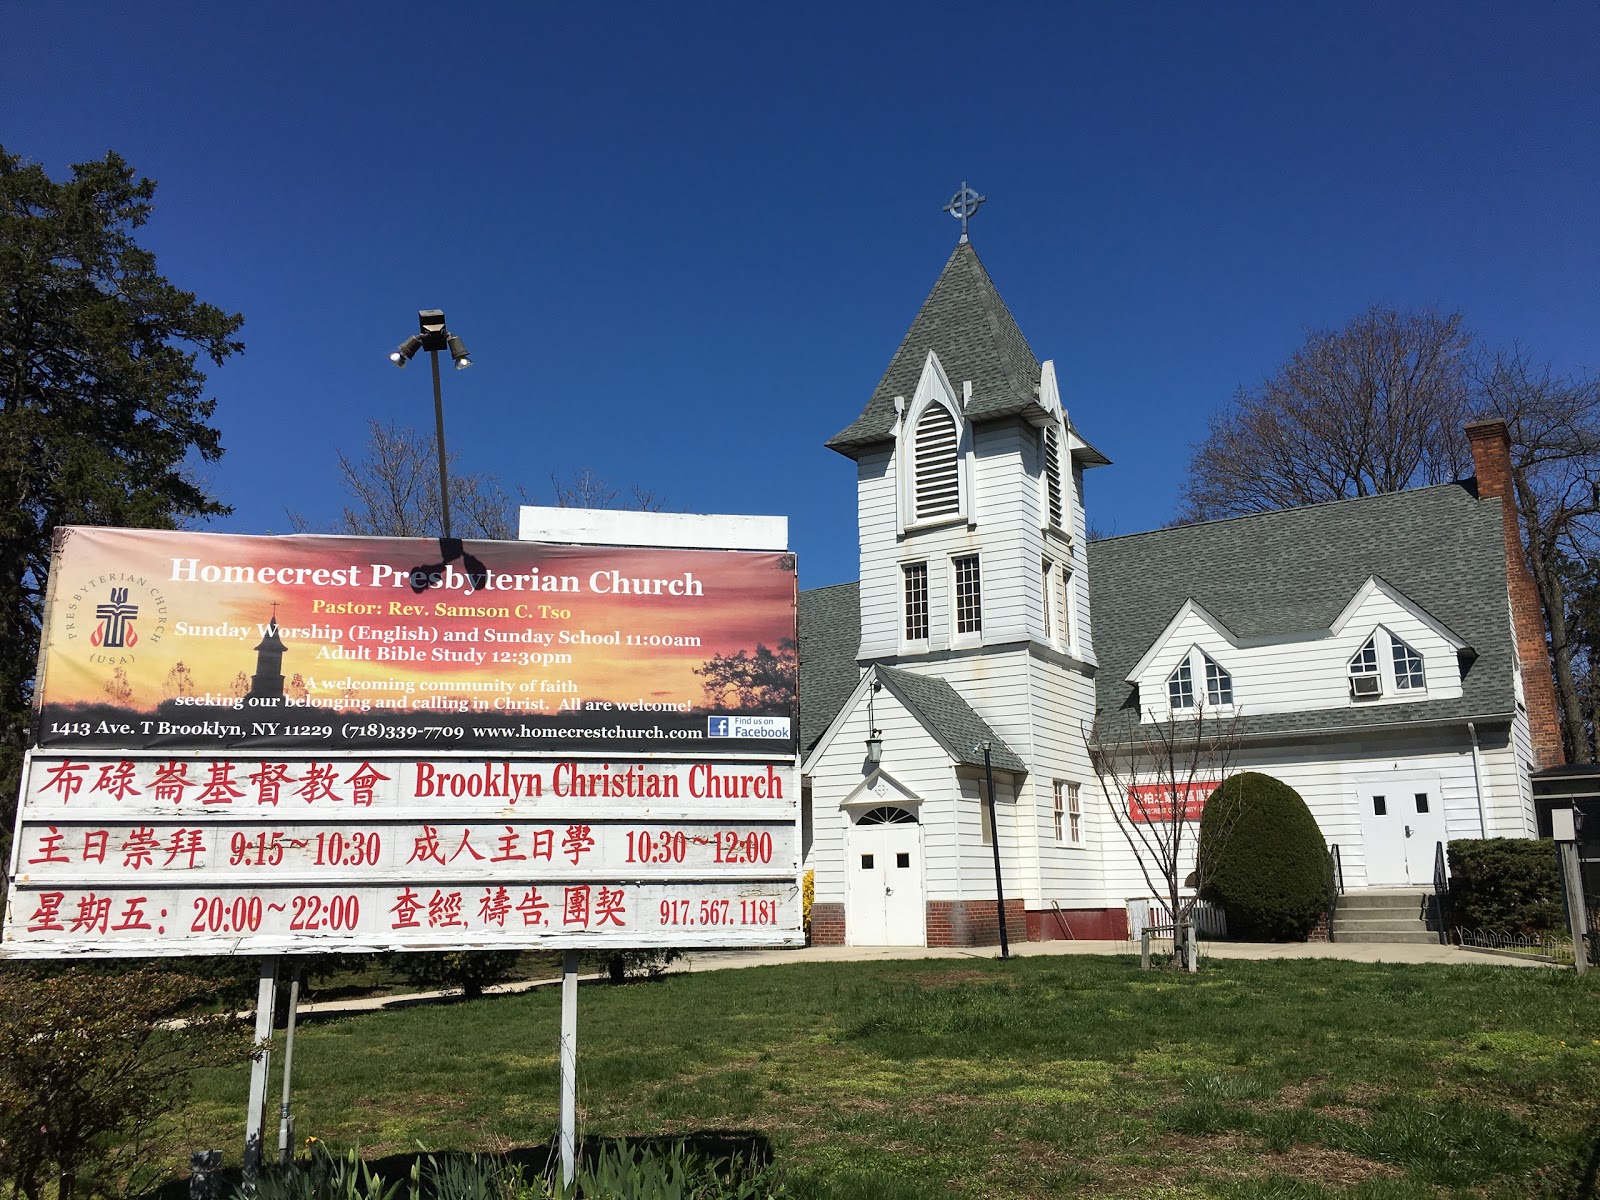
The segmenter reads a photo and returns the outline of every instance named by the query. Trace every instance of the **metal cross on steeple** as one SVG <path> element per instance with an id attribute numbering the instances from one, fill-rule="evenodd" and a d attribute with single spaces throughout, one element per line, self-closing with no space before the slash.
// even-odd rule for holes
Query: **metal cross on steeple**
<path id="1" fill-rule="evenodd" d="M 961 241 L 965 243 L 968 239 L 968 223 L 971 217 L 975 215 L 980 205 L 986 201 L 986 197 L 976 194 L 964 180 L 962 186 L 943 210 L 960 220 L 962 226 Z"/>

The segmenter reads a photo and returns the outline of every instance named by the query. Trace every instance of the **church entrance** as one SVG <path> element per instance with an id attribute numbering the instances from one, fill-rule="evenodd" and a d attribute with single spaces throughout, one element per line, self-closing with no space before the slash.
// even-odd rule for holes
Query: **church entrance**
<path id="1" fill-rule="evenodd" d="M 1432 887 L 1436 845 L 1446 840 L 1445 821 L 1437 776 L 1402 776 L 1358 787 L 1368 887 Z"/>
<path id="2" fill-rule="evenodd" d="M 921 946 L 926 941 L 921 828 L 915 813 L 906 807 L 887 805 L 865 810 L 850 827 L 847 852 L 846 935 L 850 945 Z"/>

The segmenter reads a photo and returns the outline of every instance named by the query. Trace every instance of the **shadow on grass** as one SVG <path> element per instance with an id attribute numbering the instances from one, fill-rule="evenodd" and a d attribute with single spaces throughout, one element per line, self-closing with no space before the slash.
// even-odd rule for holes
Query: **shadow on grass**
<path id="1" fill-rule="evenodd" d="M 769 1167 L 773 1161 L 772 1145 L 766 1135 L 746 1130 L 705 1130 L 675 1135 L 612 1138 L 582 1137 L 577 1149 L 578 1165 L 597 1160 L 603 1151 L 618 1148 L 635 1157 L 665 1157 L 681 1147 L 688 1158 L 708 1167 L 736 1167 L 749 1174 Z M 525 1178 L 554 1180 L 560 1173 L 560 1159 L 557 1145 L 548 1143 L 536 1146 L 516 1147 L 500 1152 L 420 1149 L 414 1153 L 394 1154 L 362 1160 L 383 1183 L 400 1185 L 400 1200 L 406 1200 L 413 1168 L 420 1162 L 442 1169 L 450 1164 L 485 1160 L 520 1171 Z M 244 1177 L 239 1166 L 226 1166 L 209 1174 L 204 1190 L 196 1195 L 188 1178 L 171 1179 L 150 1194 L 150 1200 L 225 1200 L 238 1194 Z M 275 1163 L 267 1168 L 269 1173 L 281 1170 Z M 423 1196 L 433 1194 L 424 1181 Z"/>

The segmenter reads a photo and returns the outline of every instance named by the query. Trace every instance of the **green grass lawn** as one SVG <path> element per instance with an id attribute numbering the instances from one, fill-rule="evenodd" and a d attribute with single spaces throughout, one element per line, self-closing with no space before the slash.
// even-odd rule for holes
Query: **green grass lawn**
<path id="1" fill-rule="evenodd" d="M 860 1198 L 1115 1196 L 1269 1198 L 1589 1195 L 1600 1146 L 1600 975 L 1497 967 L 1388 966 L 1329 961 L 1210 961 L 1200 976 L 1138 972 L 1135 958 L 1066 957 L 788 965 L 678 976 L 640 985 L 584 987 L 580 1005 L 580 1122 L 586 1136 L 661 1136 L 739 1130 L 765 1137 L 797 1196 Z M 552 990 L 302 1024 L 295 1060 L 297 1130 L 378 1155 L 416 1149 L 510 1149 L 548 1143 L 556 1124 L 559 994 Z M 205 1072 L 167 1135 L 174 1152 L 219 1145 L 236 1162 L 247 1076 L 240 1070 Z"/>

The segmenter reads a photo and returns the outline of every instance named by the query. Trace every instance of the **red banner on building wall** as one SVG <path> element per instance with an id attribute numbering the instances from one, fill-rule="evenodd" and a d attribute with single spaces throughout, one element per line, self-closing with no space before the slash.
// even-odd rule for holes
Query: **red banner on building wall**
<path id="1" fill-rule="evenodd" d="M 1129 788 L 1128 813 L 1131 820 L 1143 823 L 1169 822 L 1176 818 L 1186 821 L 1199 819 L 1206 801 L 1219 784 L 1215 781 L 1190 783 L 1133 785 Z"/>

